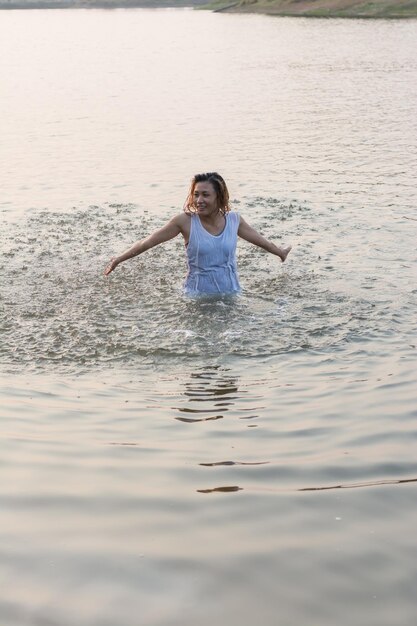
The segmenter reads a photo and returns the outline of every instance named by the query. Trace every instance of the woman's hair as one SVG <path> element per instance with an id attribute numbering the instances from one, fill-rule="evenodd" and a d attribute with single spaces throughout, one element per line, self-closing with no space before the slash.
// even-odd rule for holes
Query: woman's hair
<path id="1" fill-rule="evenodd" d="M 219 207 L 219 211 L 224 214 L 230 211 L 229 200 L 229 193 L 225 182 L 221 175 L 216 172 L 211 172 L 209 173 L 197 174 L 192 178 L 187 198 L 184 205 L 184 211 L 187 213 L 196 213 L 196 209 L 194 201 L 194 192 L 196 184 L 200 182 L 207 182 L 211 183 L 215 191 Z"/>

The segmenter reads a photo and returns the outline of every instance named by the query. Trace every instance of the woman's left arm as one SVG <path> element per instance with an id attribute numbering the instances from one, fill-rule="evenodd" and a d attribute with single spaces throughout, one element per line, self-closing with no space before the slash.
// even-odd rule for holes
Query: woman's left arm
<path id="1" fill-rule="evenodd" d="M 284 248 L 279 247 L 264 237 L 252 227 L 241 217 L 237 235 L 252 244 L 262 248 L 268 252 L 277 256 L 284 262 L 288 255 L 291 249 L 291 246 Z"/>

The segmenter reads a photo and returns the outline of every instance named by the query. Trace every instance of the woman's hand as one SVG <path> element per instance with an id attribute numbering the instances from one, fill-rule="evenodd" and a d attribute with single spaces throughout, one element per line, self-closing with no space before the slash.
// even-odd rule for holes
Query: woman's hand
<path id="1" fill-rule="evenodd" d="M 113 257 L 110 261 L 106 267 L 104 271 L 104 275 L 107 276 L 116 268 L 119 263 L 117 257 Z"/>

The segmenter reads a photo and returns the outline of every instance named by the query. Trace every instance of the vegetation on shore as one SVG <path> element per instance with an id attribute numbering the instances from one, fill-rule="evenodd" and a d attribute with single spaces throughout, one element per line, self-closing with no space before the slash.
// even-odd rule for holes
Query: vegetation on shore
<path id="1" fill-rule="evenodd" d="M 371 1 L 355 0 L 214 0 L 207 2 L 207 0 L 0 0 L 0 9 L 61 8 L 128 8 L 132 7 L 145 8 L 184 7 L 201 8 L 221 12 L 257 13 L 286 16 L 386 18 L 404 18 L 417 17 L 417 0 L 377 0 Z"/>
<path id="2" fill-rule="evenodd" d="M 288 16 L 335 17 L 394 18 L 417 17 L 417 0 L 376 0 L 372 1 L 354 0 L 238 0 L 234 2 L 225 0 L 215 0 L 204 7 L 216 11 L 247 13 L 260 13 L 274 15 Z"/>

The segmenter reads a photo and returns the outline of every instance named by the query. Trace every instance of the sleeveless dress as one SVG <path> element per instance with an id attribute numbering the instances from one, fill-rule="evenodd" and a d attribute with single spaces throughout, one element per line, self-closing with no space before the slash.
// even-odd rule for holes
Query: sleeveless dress
<path id="1" fill-rule="evenodd" d="M 220 234 L 214 235 L 208 232 L 203 226 L 198 215 L 191 215 L 190 239 L 186 248 L 188 267 L 188 272 L 184 286 L 184 293 L 192 296 L 210 294 L 231 294 L 240 292 L 240 288 L 237 271 L 236 255 L 237 233 L 239 226 L 240 218 L 238 213 L 233 212 L 225 215 L 225 227 Z"/>

